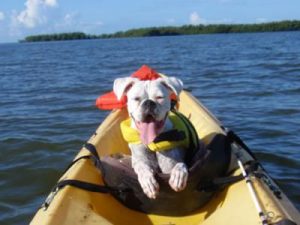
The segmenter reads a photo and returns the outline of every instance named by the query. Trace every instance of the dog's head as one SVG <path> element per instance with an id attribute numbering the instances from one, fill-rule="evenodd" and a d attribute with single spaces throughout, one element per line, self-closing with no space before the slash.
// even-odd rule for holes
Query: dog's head
<path id="1" fill-rule="evenodd" d="M 164 126 L 165 120 L 171 107 L 170 93 L 174 93 L 177 97 L 180 93 L 183 86 L 182 81 L 176 78 L 172 77 L 159 78 L 155 80 L 140 81 L 139 79 L 130 77 L 120 78 L 115 80 L 113 89 L 118 99 L 125 95 L 127 96 L 127 104 L 128 112 L 133 121 L 133 127 L 139 130 L 142 142 L 145 144 L 151 143 L 160 132 Z"/>

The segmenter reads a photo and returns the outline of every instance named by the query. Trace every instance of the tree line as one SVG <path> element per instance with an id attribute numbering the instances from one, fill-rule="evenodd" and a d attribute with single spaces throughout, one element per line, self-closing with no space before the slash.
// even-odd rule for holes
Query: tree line
<path id="1" fill-rule="evenodd" d="M 71 40 L 90 39 L 94 39 L 98 37 L 95 35 L 89 35 L 82 32 L 70 32 L 72 33 L 67 33 L 49 34 L 45 34 L 28 36 L 23 40 L 19 41 L 22 42 L 30 42 L 47 41 L 54 41 Z"/>
<path id="2" fill-rule="evenodd" d="M 50 41 L 72 40 L 89 39 L 119 38 L 128 37 L 143 37 L 160 36 L 183 35 L 207 34 L 222 33 L 236 33 L 259 32 L 265 32 L 288 31 L 300 31 L 300 21 L 295 20 L 291 21 L 286 21 L 265 23 L 253 24 L 229 24 L 191 25 L 178 26 L 152 27 L 146 28 L 132 29 L 125 31 L 121 31 L 114 33 L 110 34 L 94 35 L 86 34 L 82 32 L 63 33 L 55 34 L 47 34 L 27 36 L 22 42 Z"/>

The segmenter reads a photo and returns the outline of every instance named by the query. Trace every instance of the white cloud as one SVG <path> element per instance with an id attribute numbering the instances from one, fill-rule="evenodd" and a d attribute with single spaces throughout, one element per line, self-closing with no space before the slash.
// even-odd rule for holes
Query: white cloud
<path id="1" fill-rule="evenodd" d="M 206 24 L 207 22 L 205 19 L 201 18 L 197 12 L 192 12 L 189 17 L 190 23 L 191 24 L 193 25 Z"/>
<path id="2" fill-rule="evenodd" d="M 58 6 L 59 0 L 23 0 L 25 4 L 23 10 L 12 10 L 9 14 L 4 16 L 7 21 L 11 21 L 6 24 L 6 36 L 12 39 L 22 39 L 26 36 L 44 33 L 56 33 L 65 32 L 82 31 L 86 33 L 97 34 L 100 30 L 103 25 L 104 25 L 102 21 L 83 21 L 80 12 L 71 12 L 63 14 L 61 10 L 59 10 Z M 4 28 L 0 26 L 0 39 L 1 37 L 2 31 Z M 2 15 L 0 11 L 0 23 Z M 6 19 L 9 17 L 9 20 Z"/>
<path id="3" fill-rule="evenodd" d="M 0 21 L 4 20 L 5 18 L 5 14 L 4 13 L 0 11 Z"/>
<path id="4" fill-rule="evenodd" d="M 68 13 L 63 16 L 55 23 L 54 22 L 54 26 L 53 26 L 57 33 L 58 32 L 63 31 L 65 32 L 73 30 L 76 30 L 80 22 L 79 23 L 80 14 L 77 12 L 70 12 L 72 13 Z"/>
<path id="5" fill-rule="evenodd" d="M 102 21 L 88 22 L 82 21 L 80 13 L 76 12 L 71 12 L 66 14 L 65 14 L 62 19 L 55 23 L 53 29 L 54 27 L 55 32 L 66 32 L 81 31 L 87 33 L 95 33 L 99 32 L 99 28 L 104 25 Z"/>
<path id="6" fill-rule="evenodd" d="M 52 7 L 57 6 L 57 1 L 55 0 L 45 0 L 45 5 Z"/>
<path id="7" fill-rule="evenodd" d="M 44 14 L 44 10 L 45 10 L 50 7 L 53 7 L 57 5 L 57 1 L 55 0 L 27 0 L 25 3 L 25 9 L 16 15 L 14 21 L 18 24 L 22 25 L 28 28 L 33 28 L 37 26 L 38 25 L 43 24 L 47 22 L 47 18 Z"/>
<path id="8" fill-rule="evenodd" d="M 76 18 L 77 13 L 69 13 L 64 16 L 64 20 L 63 20 L 65 25 L 71 25 L 74 21 Z"/>

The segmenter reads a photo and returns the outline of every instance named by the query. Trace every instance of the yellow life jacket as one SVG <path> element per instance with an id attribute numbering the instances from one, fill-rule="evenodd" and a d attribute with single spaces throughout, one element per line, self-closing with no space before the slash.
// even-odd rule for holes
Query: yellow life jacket
<path id="1" fill-rule="evenodd" d="M 148 149 L 152 151 L 162 151 L 167 150 L 178 147 L 184 149 L 197 148 L 198 144 L 198 137 L 196 132 L 190 121 L 182 114 L 178 112 L 174 112 L 170 111 L 168 116 L 173 126 L 172 130 L 161 133 L 154 141 L 147 145 Z M 131 120 L 130 118 L 121 122 L 121 129 L 123 137 L 128 143 L 133 144 L 142 144 L 138 130 L 131 127 Z"/>

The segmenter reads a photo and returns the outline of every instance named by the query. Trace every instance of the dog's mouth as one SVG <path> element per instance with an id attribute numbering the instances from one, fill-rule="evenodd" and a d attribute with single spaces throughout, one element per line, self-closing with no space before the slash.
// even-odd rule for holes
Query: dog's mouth
<path id="1" fill-rule="evenodd" d="M 157 137 L 163 128 L 164 127 L 165 119 L 158 121 L 152 116 L 151 115 L 147 115 L 144 119 L 143 121 L 136 121 L 135 120 L 137 129 L 139 130 L 140 136 L 142 143 L 148 145 L 149 143 L 153 142 L 156 137 Z"/>

